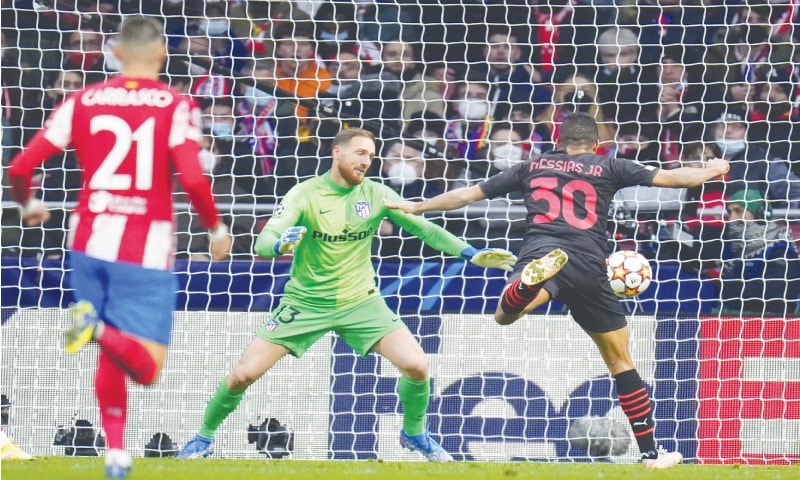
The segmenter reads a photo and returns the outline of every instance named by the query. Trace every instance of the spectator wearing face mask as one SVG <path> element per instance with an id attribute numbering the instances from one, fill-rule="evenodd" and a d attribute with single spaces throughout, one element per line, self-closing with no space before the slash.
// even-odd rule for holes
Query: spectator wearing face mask
<path id="1" fill-rule="evenodd" d="M 494 123 L 487 141 L 487 146 L 478 153 L 478 158 L 467 162 L 465 167 L 458 178 L 450 183 L 449 190 L 472 186 L 484 180 L 528 159 L 528 153 L 523 147 L 530 134 L 525 126 L 508 122 Z M 454 220 L 448 220 L 448 230 L 459 232 L 463 229 L 465 238 L 479 238 L 486 239 L 491 247 L 518 250 L 525 224 L 524 217 L 510 218 L 507 210 L 515 203 L 521 206 L 519 194 L 511 194 L 509 199 L 480 200 L 470 205 L 470 210 L 477 213 L 466 222 L 460 223 Z"/>
<path id="2" fill-rule="evenodd" d="M 766 150 L 748 141 L 748 124 L 744 119 L 743 113 L 728 111 L 711 127 L 710 140 L 716 142 L 724 158 L 730 162 L 730 169 L 727 176 L 726 192 L 744 189 L 756 190 L 764 197 L 771 208 L 798 208 L 800 204 L 800 177 L 791 172 L 787 160 L 770 156 Z"/>
<path id="3" fill-rule="evenodd" d="M 387 184 L 405 198 L 428 198 L 442 193 L 436 182 L 430 181 L 426 178 L 426 161 L 421 151 L 413 147 L 402 140 L 398 139 L 387 143 L 384 149 L 382 160 L 381 176 Z"/>
<path id="4" fill-rule="evenodd" d="M 722 309 L 723 313 L 737 315 L 765 315 L 790 316 L 797 312 L 800 294 L 800 262 L 792 236 L 776 222 L 769 219 L 767 203 L 757 190 L 745 189 L 733 192 L 726 203 L 727 219 L 724 236 L 726 245 L 720 274 Z"/>
<path id="5" fill-rule="evenodd" d="M 486 142 L 492 123 L 492 117 L 490 116 L 491 106 L 488 100 L 489 90 L 489 85 L 484 82 L 469 79 L 460 85 L 450 103 L 450 111 L 445 136 L 448 143 L 456 149 L 460 157 L 468 161 L 476 159 L 479 151 L 487 146 Z"/>
<path id="6" fill-rule="evenodd" d="M 436 190 L 443 191 L 448 190 L 448 184 L 458 177 L 464 167 L 464 162 L 448 145 L 444 138 L 444 134 L 447 124 L 446 120 L 440 116 L 428 111 L 419 111 L 411 115 L 411 119 L 406 124 L 403 133 L 404 138 L 424 140 L 429 148 L 434 147 L 439 154 L 424 155 L 425 161 L 424 176 L 428 182 L 434 182 Z"/>

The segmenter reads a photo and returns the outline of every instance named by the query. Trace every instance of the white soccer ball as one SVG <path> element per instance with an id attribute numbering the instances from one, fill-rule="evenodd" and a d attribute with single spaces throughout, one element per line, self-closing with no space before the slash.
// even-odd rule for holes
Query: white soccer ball
<path id="1" fill-rule="evenodd" d="M 612 290 L 618 297 L 633 297 L 638 295 L 645 291 L 650 285 L 652 277 L 652 269 L 647 259 L 637 252 L 628 250 L 623 250 L 612 253 L 606 260 L 608 280 Z"/>

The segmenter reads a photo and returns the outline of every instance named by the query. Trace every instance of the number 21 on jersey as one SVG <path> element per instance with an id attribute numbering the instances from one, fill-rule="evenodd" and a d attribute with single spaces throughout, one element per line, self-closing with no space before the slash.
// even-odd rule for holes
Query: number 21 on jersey
<path id="1" fill-rule="evenodd" d="M 156 119 L 151 117 L 146 120 L 134 131 L 124 119 L 114 115 L 98 115 L 90 120 L 90 131 L 92 135 L 105 131 L 112 133 L 115 137 L 113 146 L 101 163 L 89 182 L 89 188 L 96 190 L 128 190 L 134 187 L 138 190 L 148 190 L 152 189 L 154 139 Z M 130 152 L 135 141 L 135 175 L 133 175 L 116 173 Z"/>

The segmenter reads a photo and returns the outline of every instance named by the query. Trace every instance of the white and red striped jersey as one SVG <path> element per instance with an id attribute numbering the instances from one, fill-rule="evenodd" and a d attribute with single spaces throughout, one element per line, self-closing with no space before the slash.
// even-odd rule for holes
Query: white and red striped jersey
<path id="1" fill-rule="evenodd" d="M 24 203 L 28 200 L 31 176 L 35 168 L 55 153 L 74 147 L 83 172 L 83 185 L 78 204 L 70 219 L 69 247 L 94 258 L 137 264 L 147 268 L 171 269 L 174 247 L 174 226 L 172 197 L 173 173 L 177 175 L 205 226 L 212 229 L 219 219 L 208 182 L 199 163 L 199 109 L 193 100 L 159 81 L 118 76 L 108 81 L 93 85 L 71 95 L 52 113 L 44 127 L 12 162 L 9 172 L 15 200 Z"/>

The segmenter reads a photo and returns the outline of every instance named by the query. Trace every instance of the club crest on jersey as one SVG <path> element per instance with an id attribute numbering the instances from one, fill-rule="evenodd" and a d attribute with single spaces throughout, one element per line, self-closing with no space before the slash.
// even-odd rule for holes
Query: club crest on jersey
<path id="1" fill-rule="evenodd" d="M 272 331 L 276 329 L 279 325 L 279 321 L 273 318 L 268 321 L 265 326 L 265 330 L 268 331 Z"/>
<path id="2" fill-rule="evenodd" d="M 357 215 L 363 218 L 367 218 L 371 215 L 371 210 L 369 202 L 363 200 L 355 202 L 355 211 Z"/>

